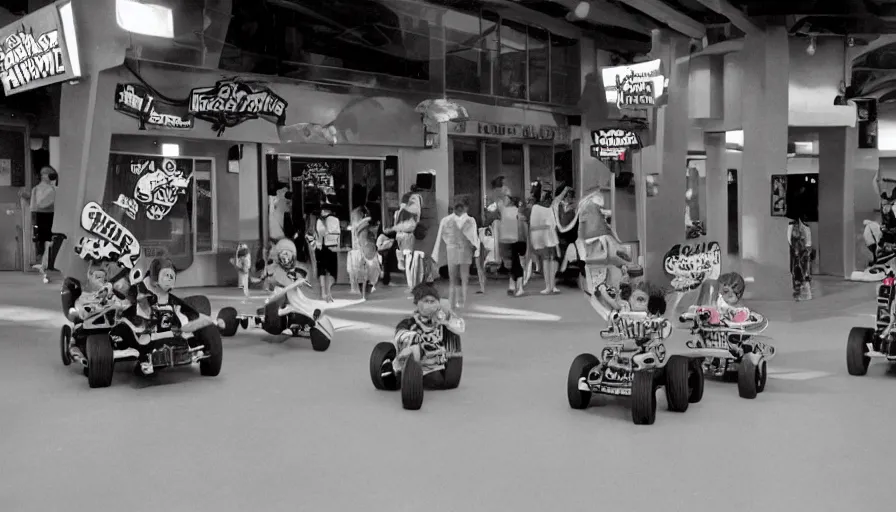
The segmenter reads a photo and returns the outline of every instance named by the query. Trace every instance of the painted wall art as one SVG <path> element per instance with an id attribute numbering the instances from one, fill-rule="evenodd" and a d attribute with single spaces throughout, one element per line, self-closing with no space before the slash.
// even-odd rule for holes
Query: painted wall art
<path id="1" fill-rule="evenodd" d="M 192 175 L 188 175 L 176 165 L 175 161 L 171 159 L 163 159 L 160 165 L 151 160 L 146 162 L 144 169 L 136 183 L 133 194 L 134 199 L 143 204 L 146 215 L 150 220 L 160 220 L 169 214 L 180 197 L 186 194 L 191 183 Z"/>
<path id="2" fill-rule="evenodd" d="M 148 88 L 140 84 L 117 84 L 114 103 L 114 109 L 123 114 L 138 120 L 140 131 L 148 128 L 161 129 L 188 130 L 193 128 L 195 122 L 185 106 L 178 106 L 163 102 L 151 94 Z"/>
<path id="3" fill-rule="evenodd" d="M 788 212 L 787 209 L 787 175 L 771 175 L 771 216 L 776 217 L 786 217 Z"/>
<path id="4" fill-rule="evenodd" d="M 680 244 L 676 245 L 666 253 L 663 259 L 664 272 L 672 278 L 672 286 L 675 291 L 684 292 L 697 289 L 704 281 L 718 279 L 721 272 L 721 250 L 717 241 L 693 244 Z"/>
<path id="5" fill-rule="evenodd" d="M 215 86 L 193 89 L 190 94 L 188 110 L 194 117 L 211 123 L 214 131 L 221 137 L 225 129 L 234 127 L 246 121 L 261 118 L 280 126 L 284 126 L 287 106 L 287 102 L 262 83 L 229 79 L 217 82 Z"/>
<path id="6" fill-rule="evenodd" d="M 617 161 L 624 160 L 629 150 L 634 149 L 639 149 L 641 146 L 641 140 L 637 133 L 630 130 L 618 128 L 610 128 L 592 131 L 592 137 L 591 156 L 604 160 Z"/>
<path id="7" fill-rule="evenodd" d="M 101 206 L 95 202 L 89 202 L 82 210 L 80 220 L 81 227 L 93 236 L 85 236 L 80 238 L 75 248 L 76 254 L 83 259 L 90 261 L 116 261 L 127 268 L 133 268 L 141 254 L 139 241 L 131 232 L 103 210 Z"/>

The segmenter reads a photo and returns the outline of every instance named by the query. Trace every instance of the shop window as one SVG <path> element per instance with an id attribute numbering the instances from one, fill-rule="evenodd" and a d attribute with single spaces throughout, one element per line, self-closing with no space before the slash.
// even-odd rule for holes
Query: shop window
<path id="1" fill-rule="evenodd" d="M 493 17 L 471 15 L 456 11 L 447 11 L 444 16 L 446 53 L 445 61 L 446 69 L 446 88 L 453 90 L 491 95 L 491 68 L 496 59 L 498 44 L 498 24 Z"/>
<path id="2" fill-rule="evenodd" d="M 550 36 L 548 32 L 534 27 L 528 27 L 528 85 L 529 101 L 538 102 L 549 102 L 549 68 Z"/>
<path id="3" fill-rule="evenodd" d="M 554 172 L 554 189 L 556 193 L 560 193 L 562 187 L 567 186 L 572 187 L 575 191 L 575 179 L 573 155 L 573 150 L 567 147 L 555 147 L 553 164 Z"/>
<path id="4" fill-rule="evenodd" d="M 579 48 L 579 41 L 551 34 L 550 70 L 551 80 L 551 102 L 558 104 L 573 104 L 577 102 L 581 93 L 581 80 Z"/>
<path id="5" fill-rule="evenodd" d="M 214 170 L 212 160 L 197 159 L 194 164 L 195 168 L 193 181 L 195 202 L 194 215 L 196 254 L 210 254 L 216 251 L 216 231 L 214 225 L 215 212 L 214 183 Z"/>
<path id="6" fill-rule="evenodd" d="M 513 98 L 526 99 L 527 95 L 527 31 L 526 26 L 509 20 L 504 19 L 501 24 L 499 36 L 500 40 L 500 51 L 498 67 L 498 91 L 500 95 Z"/>
<path id="7" fill-rule="evenodd" d="M 469 214 L 477 218 L 481 219 L 484 214 L 483 206 L 484 192 L 482 188 L 482 172 L 480 158 L 480 143 L 478 139 L 452 138 L 451 142 L 453 155 L 453 193 L 455 198 L 460 198 L 467 201 Z"/>
<path id="8" fill-rule="evenodd" d="M 351 200 L 353 209 L 364 206 L 368 209 L 373 222 L 382 222 L 382 160 L 352 160 L 352 169 L 351 173 L 352 181 Z"/>

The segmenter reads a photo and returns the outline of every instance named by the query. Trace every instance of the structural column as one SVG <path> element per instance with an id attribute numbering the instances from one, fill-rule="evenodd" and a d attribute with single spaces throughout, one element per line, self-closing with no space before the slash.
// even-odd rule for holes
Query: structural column
<path id="1" fill-rule="evenodd" d="M 582 114 L 581 137 L 579 147 L 579 174 L 576 180 L 576 192 L 581 197 L 584 193 L 596 188 L 609 186 L 610 180 L 610 171 L 601 161 L 591 156 L 590 151 L 592 132 L 609 126 L 609 107 L 606 101 L 606 95 L 601 74 L 601 68 L 609 65 L 609 53 L 594 49 L 593 41 L 586 39 L 582 39 L 581 65 L 582 73 L 582 95 L 578 106 Z M 604 198 L 609 201 L 609 196 Z"/>
<path id="2" fill-rule="evenodd" d="M 854 194 L 855 179 L 854 166 L 854 155 L 857 145 L 857 129 L 844 127 L 819 129 L 819 209 L 818 240 L 813 240 L 815 247 L 821 247 L 820 241 L 824 241 L 823 252 L 819 252 L 820 270 L 822 274 L 843 277 L 848 277 L 855 268 L 855 242 L 856 232 Z"/>
<path id="3" fill-rule="evenodd" d="M 724 132 L 710 132 L 704 134 L 704 142 L 706 154 L 705 169 L 705 199 L 707 230 L 706 240 L 718 242 L 724 260 L 729 253 L 728 238 L 728 211 L 729 207 L 728 186 L 728 173 L 726 163 L 726 141 Z"/>

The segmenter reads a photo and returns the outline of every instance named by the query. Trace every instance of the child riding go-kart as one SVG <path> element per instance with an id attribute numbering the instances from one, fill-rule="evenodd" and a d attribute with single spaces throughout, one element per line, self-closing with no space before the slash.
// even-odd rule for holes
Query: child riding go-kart
<path id="1" fill-rule="evenodd" d="M 375 346 L 370 358 L 370 374 L 375 389 L 393 391 L 401 389 L 403 407 L 408 410 L 419 410 L 423 403 L 424 385 L 439 389 L 454 389 L 459 386 L 463 368 L 463 359 L 460 336 L 465 331 L 465 322 L 442 304 L 439 293 L 431 283 L 423 283 L 416 286 L 412 292 L 416 309 L 412 315 L 404 319 L 397 325 L 393 342 L 381 342 Z"/>
<path id="2" fill-rule="evenodd" d="M 217 316 L 217 324 L 221 334 L 226 337 L 234 336 L 239 328 L 260 327 L 267 333 L 275 336 L 285 334 L 300 337 L 309 337 L 314 351 L 327 351 L 334 335 L 334 328 L 329 318 L 309 299 L 302 293 L 300 286 L 312 287 L 306 278 L 308 271 L 296 262 L 296 247 L 292 241 L 285 239 L 278 242 L 270 253 L 271 260 L 266 269 L 265 278 L 267 283 L 274 288 L 273 294 L 266 299 L 264 307 L 258 309 L 255 314 L 242 314 L 232 307 L 221 308 Z"/>
<path id="3" fill-rule="evenodd" d="M 863 376 L 867 374 L 871 359 L 883 359 L 892 364 L 896 364 L 896 311 L 894 311 L 894 296 L 896 296 L 896 275 L 892 270 L 888 270 L 886 276 L 878 287 L 877 302 L 876 324 L 875 328 L 853 327 L 850 331 L 847 342 L 847 352 L 846 356 L 848 373 L 854 376 Z"/>
<path id="4" fill-rule="evenodd" d="M 664 387 L 669 408 L 673 412 L 686 412 L 690 403 L 701 402 L 704 387 L 703 374 L 698 361 L 679 355 L 668 357 L 664 342 L 672 332 L 672 326 L 664 317 L 667 303 L 660 290 L 652 290 L 644 283 L 639 283 L 633 290 L 628 283 L 623 283 L 618 290 L 610 289 L 601 283 L 590 297 L 591 305 L 610 325 L 600 332 L 602 339 L 609 340 L 599 357 L 586 353 L 575 358 L 568 373 L 567 394 L 570 407 L 577 409 L 587 409 L 594 394 L 632 397 L 632 422 L 641 425 L 650 425 L 655 422 L 657 405 L 656 394 L 657 387 Z"/>

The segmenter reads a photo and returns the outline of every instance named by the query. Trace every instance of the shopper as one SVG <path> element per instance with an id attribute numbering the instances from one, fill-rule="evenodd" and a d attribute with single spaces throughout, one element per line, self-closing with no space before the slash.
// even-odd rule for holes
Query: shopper
<path id="1" fill-rule="evenodd" d="M 412 185 L 409 192 L 404 195 L 399 210 L 395 213 L 394 226 L 383 231 L 388 235 L 394 232 L 396 240 L 398 255 L 398 269 L 405 271 L 409 290 L 412 288 L 414 279 L 412 264 L 414 256 L 415 240 L 425 238 L 425 233 L 421 232 L 420 220 L 422 212 L 422 198 L 416 185 Z"/>
<path id="2" fill-rule="evenodd" d="M 327 302 L 333 302 L 332 287 L 338 275 L 338 261 L 337 250 L 340 244 L 341 236 L 341 227 L 339 219 L 333 212 L 334 205 L 327 198 L 321 206 L 321 215 L 317 221 L 314 235 L 315 255 L 317 267 L 317 273 L 320 281 L 321 293 L 321 299 Z"/>
<path id="3" fill-rule="evenodd" d="M 35 244 L 36 255 L 40 261 L 31 267 L 40 272 L 44 283 L 50 283 L 47 272 L 49 268 L 49 258 L 53 241 L 53 226 L 56 194 L 57 190 L 56 185 L 58 174 L 52 166 L 44 166 L 40 172 L 40 181 L 30 192 L 24 191 L 19 194 L 23 199 L 30 200 L 30 209 L 32 214 L 33 224 L 32 240 Z"/>
<path id="4" fill-rule="evenodd" d="M 348 270 L 351 282 L 352 293 L 360 293 L 364 300 L 367 295 L 367 285 L 370 284 L 371 292 L 375 291 L 375 287 L 380 275 L 380 264 L 377 256 L 376 235 L 377 225 L 373 224 L 369 212 L 364 205 L 352 211 L 352 249 L 349 253 L 347 260 Z"/>
<path id="5" fill-rule="evenodd" d="M 559 256 L 559 240 L 556 220 L 552 211 L 550 197 L 546 195 L 540 202 L 533 205 L 530 217 L 530 250 L 534 257 L 540 260 L 546 287 L 540 293 L 544 295 L 560 293 L 556 286 L 556 260 Z"/>
<path id="6" fill-rule="evenodd" d="M 498 234 L 498 239 L 502 256 L 505 261 L 509 260 L 510 274 L 507 293 L 518 297 L 524 295 L 523 270 L 523 263 L 527 250 L 527 230 L 525 213 L 521 208 L 521 204 L 518 198 L 510 196 L 506 198 L 506 203 L 503 207 L 498 202 L 500 215 Z"/>
<path id="7" fill-rule="evenodd" d="M 475 220 L 467 214 L 467 203 L 456 199 L 454 203 L 453 212 L 444 218 L 440 223 L 434 247 L 431 254 L 436 267 L 440 257 L 441 244 L 445 244 L 446 256 L 449 279 L 449 301 L 451 307 L 460 308 L 464 307 L 466 303 L 470 270 L 473 259 L 479 257 L 480 242 L 478 236 L 478 231 Z M 458 279 L 460 286 L 458 290 Z"/>

